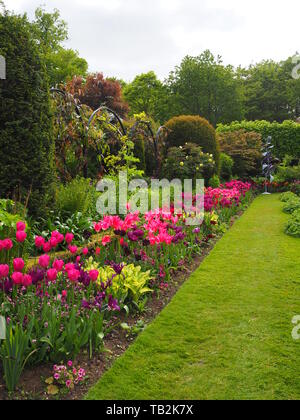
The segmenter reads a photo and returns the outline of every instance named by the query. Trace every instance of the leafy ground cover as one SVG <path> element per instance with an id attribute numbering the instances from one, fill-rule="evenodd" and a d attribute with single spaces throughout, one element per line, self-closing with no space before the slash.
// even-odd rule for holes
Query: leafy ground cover
<path id="1" fill-rule="evenodd" d="M 300 398 L 299 365 L 300 361 L 299 342 L 292 339 L 292 318 L 300 313 L 299 296 L 300 260 L 300 240 L 284 235 L 284 224 L 287 219 L 277 195 L 258 197 L 247 212 L 219 242 L 201 266 L 184 285 L 169 305 L 153 323 L 143 332 L 137 340 L 90 391 L 86 399 L 296 399 Z"/>

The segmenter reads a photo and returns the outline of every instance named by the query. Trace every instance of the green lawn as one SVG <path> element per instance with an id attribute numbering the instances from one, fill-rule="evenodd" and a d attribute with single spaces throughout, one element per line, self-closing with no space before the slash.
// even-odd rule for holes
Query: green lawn
<path id="1" fill-rule="evenodd" d="M 300 341 L 293 341 L 291 334 L 293 327 L 291 320 L 296 315 L 300 315 L 300 240 L 286 236 L 283 232 L 283 226 L 287 216 L 282 213 L 278 195 L 258 197 L 246 213 L 218 243 L 213 251 L 180 290 L 170 304 L 127 351 L 89 392 L 87 399 L 132 399 L 136 400 L 145 399 L 300 399 Z"/>

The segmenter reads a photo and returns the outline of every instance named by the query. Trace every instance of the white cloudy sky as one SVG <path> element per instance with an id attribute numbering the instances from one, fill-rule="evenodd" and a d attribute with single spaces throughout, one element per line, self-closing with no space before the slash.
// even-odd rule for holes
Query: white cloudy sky
<path id="1" fill-rule="evenodd" d="M 88 62 L 91 71 L 101 71 L 107 76 L 120 77 L 128 81 L 138 73 L 154 70 L 162 80 L 186 54 L 197 55 L 205 49 L 210 49 L 213 53 L 222 55 L 225 64 L 241 65 L 245 66 L 263 59 L 272 58 L 277 60 L 284 59 L 300 50 L 299 24 L 300 14 L 300 0 L 119 0 L 3 0 L 8 9 L 18 12 L 27 12 L 31 18 L 36 7 L 44 3 L 49 11 L 56 7 L 61 11 L 61 15 L 69 24 L 69 37 L 68 46 L 77 50 Z"/>

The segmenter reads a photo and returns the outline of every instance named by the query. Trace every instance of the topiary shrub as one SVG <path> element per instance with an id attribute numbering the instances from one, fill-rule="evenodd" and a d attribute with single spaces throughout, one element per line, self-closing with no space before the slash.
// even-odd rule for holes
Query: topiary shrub
<path id="1" fill-rule="evenodd" d="M 163 176 L 169 180 L 176 179 L 181 179 L 182 181 L 185 179 L 205 179 L 206 184 L 214 173 L 216 168 L 214 159 L 212 154 L 204 153 L 200 147 L 193 143 L 188 143 L 183 146 L 175 147 L 170 148 L 163 167 Z"/>
<path id="2" fill-rule="evenodd" d="M 248 132 L 243 130 L 232 132 L 223 132 L 218 134 L 218 138 L 221 152 L 222 152 L 230 156 L 234 160 L 233 174 L 241 178 L 245 178 L 258 175 L 261 171 L 261 166 L 262 154 L 261 150 L 262 144 L 262 139 L 261 135 L 254 132 Z"/>
<path id="3" fill-rule="evenodd" d="M 166 126 L 169 131 L 166 141 L 167 148 L 183 146 L 186 142 L 190 143 L 194 143 L 202 148 L 203 152 L 206 153 L 212 154 L 216 163 L 216 172 L 219 169 L 220 155 L 219 147 L 216 138 L 216 133 L 213 127 L 206 119 L 199 116 L 189 116 L 184 115 L 173 118 L 166 123 Z"/>
<path id="4" fill-rule="evenodd" d="M 45 66 L 40 57 L 38 46 L 32 38 L 30 25 L 26 17 L 16 16 L 5 11 L 0 16 L 0 54 L 6 58 L 6 80 L 0 80 L 0 197 L 15 198 L 24 202 L 29 198 L 28 206 L 30 214 L 34 216 L 44 214 L 47 210 L 47 206 L 53 201 L 52 186 L 54 171 L 54 141 L 52 133 L 52 124 L 50 98 L 48 87 L 48 81 Z"/>
<path id="5" fill-rule="evenodd" d="M 233 160 L 231 157 L 224 153 L 221 153 L 220 156 L 220 175 L 223 180 L 228 181 L 232 178 L 233 174 L 234 161 Z"/>

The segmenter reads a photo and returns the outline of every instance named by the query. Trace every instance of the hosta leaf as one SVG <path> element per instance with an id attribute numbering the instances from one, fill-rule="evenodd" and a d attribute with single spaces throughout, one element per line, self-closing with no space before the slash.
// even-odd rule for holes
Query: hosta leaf
<path id="1" fill-rule="evenodd" d="M 57 386 L 53 385 L 49 385 L 47 388 L 47 392 L 49 395 L 53 395 L 53 396 L 58 394 L 59 392 L 59 388 Z"/>

